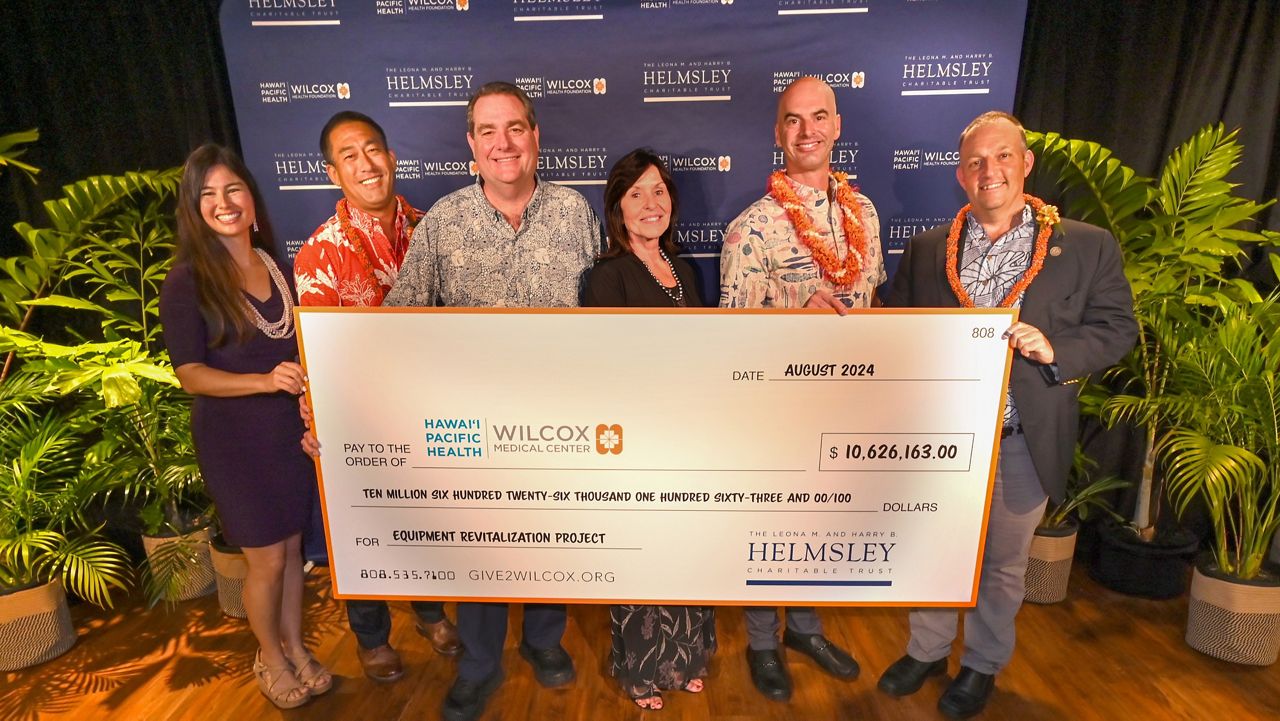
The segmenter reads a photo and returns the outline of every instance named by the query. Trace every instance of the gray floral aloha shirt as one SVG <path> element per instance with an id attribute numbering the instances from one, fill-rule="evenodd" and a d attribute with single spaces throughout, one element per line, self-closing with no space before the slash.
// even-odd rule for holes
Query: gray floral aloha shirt
<path id="1" fill-rule="evenodd" d="M 428 211 L 414 233 L 395 284 L 383 303 L 387 306 L 520 307 L 542 308 L 578 306 L 584 275 L 603 246 L 600 222 L 584 197 L 575 190 L 539 179 L 518 230 L 513 228 L 485 197 L 479 178 L 477 183 L 444 196 Z"/>
<path id="2" fill-rule="evenodd" d="M 823 278 L 809 251 L 801 244 L 791 222 L 782 206 L 768 194 L 748 207 L 728 226 L 721 254 L 721 307 L 759 308 L 763 307 L 800 308 L 819 287 L 828 290 L 848 308 L 870 306 L 875 289 L 887 279 L 882 253 L 878 215 L 872 202 L 861 193 L 855 193 L 865 225 L 867 256 L 860 278 L 852 285 L 837 288 Z M 787 179 L 805 206 L 813 225 L 825 244 L 835 243 L 841 252 L 846 247 L 839 209 L 830 201 L 827 193 Z M 829 192 L 834 196 L 836 180 L 831 176 Z"/>

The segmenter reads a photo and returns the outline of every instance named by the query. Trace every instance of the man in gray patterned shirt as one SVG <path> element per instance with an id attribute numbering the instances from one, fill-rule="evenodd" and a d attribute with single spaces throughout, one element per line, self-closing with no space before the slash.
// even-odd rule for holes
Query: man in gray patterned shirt
<path id="1" fill-rule="evenodd" d="M 583 196 L 572 189 L 540 180 L 536 174 L 540 135 L 532 102 L 518 86 L 503 82 L 491 82 L 478 89 L 467 106 L 468 140 L 478 169 L 478 183 L 446 195 L 428 211 L 416 229 L 395 284 L 382 305 L 387 306 L 531 307 L 577 307 L 582 281 L 603 244 L 599 220 Z M 470 721 L 480 715 L 489 696 L 502 682 L 501 656 L 507 630 L 508 608 L 506 603 L 458 603 L 457 628 L 465 647 L 456 679 L 445 698 L 441 711 L 447 721 Z M 564 605 L 530 604 L 525 605 L 521 654 L 533 667 L 536 679 L 545 687 L 569 684 L 576 677 L 572 661 L 560 643 L 567 622 Z"/>

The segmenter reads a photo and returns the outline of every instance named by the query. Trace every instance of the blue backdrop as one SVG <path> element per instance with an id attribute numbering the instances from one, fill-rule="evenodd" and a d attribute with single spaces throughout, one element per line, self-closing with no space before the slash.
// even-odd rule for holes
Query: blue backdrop
<path id="1" fill-rule="evenodd" d="M 831 158 L 877 205 L 890 274 L 909 236 L 948 220 L 966 200 L 954 179 L 956 136 L 968 120 L 984 110 L 1012 108 L 1026 8 L 1025 0 L 447 0 L 225 0 L 221 13 L 222 32 L 245 160 L 261 186 L 280 241 L 289 256 L 332 211 L 340 192 L 327 179 L 318 145 L 320 128 L 331 114 L 344 108 L 365 112 L 382 124 L 398 157 L 397 189 L 424 211 L 442 195 L 475 181 L 465 134 L 465 103 L 472 90 L 491 80 L 515 81 L 533 97 L 541 130 L 540 177 L 577 187 L 600 212 L 603 184 L 612 161 L 639 145 L 648 145 L 667 158 L 682 197 L 678 239 L 701 273 L 705 298 L 717 298 L 719 248 L 726 224 L 764 192 L 766 177 L 783 162 L 772 136 L 777 93 L 800 74 L 822 77 L 834 88 L 844 129 Z"/>

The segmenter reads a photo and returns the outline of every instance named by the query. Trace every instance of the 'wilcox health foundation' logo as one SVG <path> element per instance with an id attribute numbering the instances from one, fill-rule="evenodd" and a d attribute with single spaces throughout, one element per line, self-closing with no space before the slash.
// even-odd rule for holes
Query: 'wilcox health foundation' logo
<path id="1" fill-rule="evenodd" d="M 860 89 L 864 87 L 866 82 L 866 75 L 864 71 L 856 70 L 822 70 L 813 69 L 803 70 L 775 71 L 772 75 L 772 88 L 775 95 L 783 92 L 792 82 L 801 77 L 812 77 L 822 80 L 833 89 Z"/>
<path id="2" fill-rule="evenodd" d="M 903 61 L 901 96 L 924 96 L 978 94 L 990 94 L 991 75 L 995 62 L 993 53 L 985 52 L 965 53 L 953 53 L 905 55 Z"/>
<path id="3" fill-rule="evenodd" d="M 384 74 L 386 92 L 389 107 L 427 107 L 466 106 L 473 89 L 474 73 L 472 66 L 408 66 L 387 68 Z"/>
<path id="4" fill-rule="evenodd" d="M 405 15 L 409 13 L 415 13 L 437 11 L 466 11 L 470 9 L 470 0 L 374 0 L 375 14 L 380 15 Z"/>
<path id="5" fill-rule="evenodd" d="M 430 177 L 446 177 L 450 176 L 467 177 L 474 174 L 474 161 L 469 159 L 429 158 L 397 158 L 396 176 L 398 180 L 420 180 Z"/>
<path id="6" fill-rule="evenodd" d="M 661 154 L 660 157 L 671 173 L 698 172 L 730 172 L 732 167 L 732 159 L 730 155 L 722 155 L 707 153 L 681 153 L 679 154 Z"/>
<path id="7" fill-rule="evenodd" d="M 274 104 L 315 100 L 350 100 L 352 94 L 350 84 L 346 82 L 305 82 L 283 81 L 259 81 L 260 100 L 265 104 Z"/>
<path id="8" fill-rule="evenodd" d="M 641 63 L 642 101 L 646 103 L 671 102 L 723 102 L 732 100 L 732 81 L 733 67 L 729 60 L 696 60 L 666 59 Z"/>
<path id="9" fill-rule="evenodd" d="M 523 90 L 531 98 L 541 98 L 545 96 L 570 95 L 606 95 L 608 86 L 607 79 L 603 77 L 554 77 L 529 75 L 516 77 L 514 83 Z"/>
<path id="10" fill-rule="evenodd" d="M 341 24 L 338 0 L 239 0 L 246 4 L 251 26 L 260 27 L 335 26 Z"/>

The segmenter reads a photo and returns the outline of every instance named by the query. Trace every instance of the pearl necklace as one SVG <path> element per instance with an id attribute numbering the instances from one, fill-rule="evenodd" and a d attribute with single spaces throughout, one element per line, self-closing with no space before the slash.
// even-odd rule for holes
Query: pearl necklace
<path id="1" fill-rule="evenodd" d="M 674 292 L 662 283 L 647 263 L 636 255 L 655 282 L 671 300 L 676 307 L 685 307 L 683 286 L 675 272 L 673 266 L 663 250 L 659 247 L 659 255 L 666 264 L 676 284 Z"/>
<path id="2" fill-rule="evenodd" d="M 253 248 L 263 262 L 275 287 L 280 294 L 283 304 L 283 311 L 281 319 L 273 323 L 267 321 L 250 302 L 247 298 L 243 298 L 244 304 L 253 323 L 263 334 L 272 339 L 282 339 L 294 337 L 293 316 L 293 301 L 292 296 L 281 272 L 269 254 L 259 248 Z"/>

